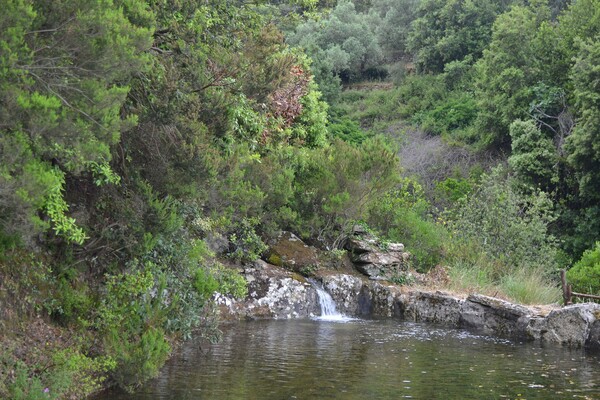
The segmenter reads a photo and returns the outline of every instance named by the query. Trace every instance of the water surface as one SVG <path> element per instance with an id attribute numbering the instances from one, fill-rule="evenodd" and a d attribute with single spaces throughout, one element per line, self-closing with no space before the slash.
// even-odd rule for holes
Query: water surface
<path id="1" fill-rule="evenodd" d="M 166 365 L 159 376 L 134 394 L 106 393 L 98 399 L 307 399 L 491 399 L 600 399 L 600 358 L 581 351 L 552 346 L 543 347 L 476 335 L 465 331 L 442 328 L 430 325 L 384 320 L 369 321 L 353 320 L 344 322 L 309 320 L 288 320 L 284 321 L 252 321 L 233 324 L 225 327 L 222 343 L 210 346 L 192 341 L 185 344 Z"/>

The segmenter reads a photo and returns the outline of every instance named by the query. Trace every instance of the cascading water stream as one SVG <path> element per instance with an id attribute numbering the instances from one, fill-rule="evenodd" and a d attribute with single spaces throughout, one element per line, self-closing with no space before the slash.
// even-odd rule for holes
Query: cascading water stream
<path id="1" fill-rule="evenodd" d="M 329 293 L 324 289 L 320 283 L 312 279 L 308 280 L 315 289 L 317 293 L 321 309 L 321 316 L 316 318 L 320 320 L 335 321 L 347 321 L 353 319 L 348 317 L 347 317 L 337 311 L 336 305 L 333 299 Z"/>

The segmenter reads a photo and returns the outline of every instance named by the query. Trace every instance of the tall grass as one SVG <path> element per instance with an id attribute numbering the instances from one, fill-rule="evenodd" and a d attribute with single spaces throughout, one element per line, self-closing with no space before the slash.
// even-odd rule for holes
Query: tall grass
<path id="1" fill-rule="evenodd" d="M 504 276 L 499 283 L 499 288 L 511 299 L 517 302 L 525 304 L 546 304 L 555 303 L 559 301 L 561 297 L 561 292 L 557 285 L 549 279 L 543 271 L 539 270 L 529 270 L 521 269 Z"/>
<path id="2" fill-rule="evenodd" d="M 506 270 L 502 276 L 497 279 L 495 269 L 487 265 L 476 265 L 466 262 L 457 262 L 449 268 L 449 274 L 450 280 L 449 289 L 460 292 L 477 293 L 500 298 L 523 304 L 549 304 L 558 302 L 561 296 L 561 292 L 557 285 L 541 270 L 530 270 L 526 269 Z"/>

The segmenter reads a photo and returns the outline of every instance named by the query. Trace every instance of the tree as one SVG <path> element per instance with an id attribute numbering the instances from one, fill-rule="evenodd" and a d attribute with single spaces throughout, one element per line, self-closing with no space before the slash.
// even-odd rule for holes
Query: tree
<path id="1" fill-rule="evenodd" d="M 460 200 L 451 227 L 454 233 L 454 239 L 458 245 L 475 245 L 476 251 L 480 251 L 492 260 L 497 260 L 500 268 L 516 270 L 520 269 L 554 272 L 557 266 L 558 248 L 556 238 L 548 232 L 549 225 L 556 219 L 552 202 L 546 192 L 534 191 L 528 194 L 521 191 L 513 178 L 501 167 L 497 167 L 488 175 L 483 175 L 480 186 L 470 195 Z M 501 277 L 507 271 L 494 271 Z"/>
<path id="2" fill-rule="evenodd" d="M 111 159 L 111 146 L 118 142 L 121 132 L 131 127 L 136 118 L 121 114 L 120 110 L 129 89 L 128 84 L 135 71 L 140 71 L 147 60 L 146 50 L 150 47 L 152 27 L 149 23 L 152 17 L 143 2 L 135 0 L 115 1 L 110 0 L 55 2 L 15 0 L 5 4 L 0 22 L 0 101 L 3 105 L 0 115 L 0 196 L 1 229 L 5 235 L 17 235 L 26 240 L 34 233 L 52 226 L 56 234 L 76 243 L 82 243 L 86 235 L 67 214 L 68 208 L 63 194 L 66 175 L 77 176 L 86 173 L 93 176 L 97 184 L 118 181 L 107 164 Z M 15 221 L 27 221 L 20 226 Z"/>
<path id="3" fill-rule="evenodd" d="M 596 242 L 594 247 L 585 251 L 580 260 L 567 272 L 568 280 L 572 283 L 574 291 L 590 294 L 600 294 L 600 242 Z"/>
<path id="4" fill-rule="evenodd" d="M 484 50 L 482 58 L 476 63 L 476 87 L 481 111 L 477 119 L 477 127 L 482 134 L 480 141 L 483 146 L 509 146 L 509 125 L 518 118 L 525 119 L 529 106 L 533 99 L 531 88 L 539 78 L 539 70 L 536 63 L 536 50 L 532 44 L 537 34 L 537 30 L 541 23 L 549 17 L 549 10 L 540 3 L 539 8 L 517 6 L 498 17 L 493 26 L 492 40 L 488 48 Z"/>
<path id="5" fill-rule="evenodd" d="M 571 76 L 574 87 L 575 102 L 579 116 L 578 121 L 571 136 L 567 140 L 566 147 L 568 154 L 568 160 L 578 174 L 580 194 L 589 201 L 597 202 L 600 198 L 600 67 L 600 37 L 593 40 L 588 40 L 580 44 L 581 49 L 575 61 Z"/>
<path id="6" fill-rule="evenodd" d="M 408 49 L 415 54 L 418 70 L 426 72 L 443 72 L 445 64 L 454 61 L 459 61 L 470 55 L 474 60 L 478 59 L 491 39 L 492 25 L 498 15 L 506 9 L 507 1 L 489 0 L 453 0 L 449 1 L 435 0 L 425 0 L 420 3 L 418 10 L 418 18 L 413 22 L 411 31 L 408 38 Z"/>
<path id="7" fill-rule="evenodd" d="M 330 68 L 330 72 L 341 77 L 345 81 L 351 81 L 361 78 L 369 68 L 377 67 L 381 61 L 383 55 L 368 15 L 359 13 L 351 1 L 347 0 L 339 2 L 329 15 L 319 23 L 315 21 L 309 21 L 298 26 L 296 30 L 288 39 L 290 44 L 304 48 L 308 55 L 315 59 L 315 64 L 319 66 L 326 65 Z M 322 81 L 321 71 L 313 69 L 318 84 Z"/>
<path id="8" fill-rule="evenodd" d="M 518 178 L 533 188 L 538 188 L 547 190 L 552 188 L 556 183 L 557 177 L 557 169 L 558 157 L 552 139 L 543 133 L 532 120 L 523 121 L 517 120 L 511 124 L 510 129 L 512 152 L 508 160 L 509 164 L 516 173 Z"/>
<path id="9" fill-rule="evenodd" d="M 374 27 L 378 42 L 384 53 L 386 60 L 391 61 L 396 61 L 408 55 L 407 44 L 411 25 L 417 16 L 418 0 L 374 0 L 372 6 L 369 12 L 377 17 L 373 19 Z"/>

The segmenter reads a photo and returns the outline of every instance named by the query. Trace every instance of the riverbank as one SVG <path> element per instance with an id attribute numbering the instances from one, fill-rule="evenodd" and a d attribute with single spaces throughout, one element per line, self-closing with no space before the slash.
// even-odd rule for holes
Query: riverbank
<path id="1" fill-rule="evenodd" d="M 557 305 L 529 306 L 514 304 L 504 300 L 478 294 L 458 295 L 438 290 L 428 290 L 423 288 L 397 285 L 386 281 L 374 281 L 355 273 L 329 273 L 316 276 L 335 301 L 339 311 L 348 316 L 368 318 L 389 318 L 405 321 L 433 323 L 455 328 L 465 328 L 479 333 L 512 339 L 538 341 L 542 343 L 600 349 L 600 305 L 592 303 L 579 304 L 563 307 Z M 272 318 L 276 319 L 309 318 L 320 314 L 316 289 L 302 277 L 290 271 L 261 261 L 243 271 L 249 285 L 249 296 L 241 301 L 221 296 L 216 298 L 223 319 L 228 320 Z"/>
<path id="2" fill-rule="evenodd" d="M 435 269 L 425 276 L 409 270 L 408 257 L 403 245 L 396 243 L 379 246 L 377 239 L 363 232 L 357 232 L 345 242 L 346 252 L 334 265 L 318 262 L 323 256 L 292 234 L 284 233 L 272 247 L 269 259 L 278 261 L 280 266 L 261 260 L 240 270 L 248 284 L 248 296 L 241 300 L 219 295 L 215 298 L 224 320 L 273 318 L 277 319 L 308 318 L 320 314 L 317 291 L 300 272 L 306 272 L 320 282 L 336 303 L 339 311 L 348 316 L 370 318 L 390 318 L 399 320 L 441 324 L 448 327 L 468 329 L 479 333 L 512 339 L 538 341 L 542 343 L 600 349 L 600 304 L 586 303 L 562 307 L 558 304 L 531 306 L 512 303 L 503 299 L 475 293 L 453 293 L 439 288 L 445 281 L 443 269 Z"/>

